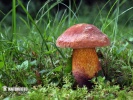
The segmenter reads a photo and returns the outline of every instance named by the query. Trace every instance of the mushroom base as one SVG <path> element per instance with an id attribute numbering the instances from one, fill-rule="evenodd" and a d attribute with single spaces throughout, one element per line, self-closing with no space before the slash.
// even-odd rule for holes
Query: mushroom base
<path id="1" fill-rule="evenodd" d="M 98 58 L 95 48 L 85 48 L 83 49 L 75 49 L 73 50 L 72 61 L 72 72 L 75 79 L 79 86 L 82 87 L 84 85 L 89 86 L 90 82 L 88 80 L 93 78 L 98 72 L 100 70 L 101 70 L 100 64 Z"/>

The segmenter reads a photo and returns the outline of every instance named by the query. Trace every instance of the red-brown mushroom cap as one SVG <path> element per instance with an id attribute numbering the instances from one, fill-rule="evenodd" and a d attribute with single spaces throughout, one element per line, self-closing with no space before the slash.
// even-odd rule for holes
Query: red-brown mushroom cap
<path id="1" fill-rule="evenodd" d="M 110 41 L 106 35 L 101 32 L 98 28 L 93 25 L 89 24 L 81 23 L 83 24 L 78 24 L 74 25 L 69 28 L 60 36 L 58 38 L 56 42 L 56 44 L 57 46 L 63 48 L 65 47 L 76 48 L 74 49 L 79 48 L 90 48 L 99 47 L 106 46 L 110 44 Z"/>

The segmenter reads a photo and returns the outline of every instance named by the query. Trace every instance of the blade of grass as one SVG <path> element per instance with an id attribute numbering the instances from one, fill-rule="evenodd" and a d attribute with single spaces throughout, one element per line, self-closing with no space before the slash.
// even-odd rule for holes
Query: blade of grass
<path id="1" fill-rule="evenodd" d="M 116 13 L 116 17 L 114 26 L 113 30 L 114 36 L 114 43 L 113 41 L 114 45 L 116 41 L 116 37 L 118 29 L 118 22 L 119 16 L 118 18 L 119 12 L 119 0 L 118 0 L 116 6 L 117 4 Z M 113 47 L 113 46 L 112 45 L 112 47 Z"/>
<path id="2" fill-rule="evenodd" d="M 25 22 L 25 18 L 24 20 L 21 16 L 20 18 L 22 21 L 28 28 L 30 31 L 30 27 L 28 22 L 26 20 Z"/>
<path id="3" fill-rule="evenodd" d="M 59 52 L 63 59 L 65 59 L 65 57 L 63 53 L 62 53 L 60 49 L 59 51 L 59 48 L 55 45 L 57 44 L 53 44 L 53 45 L 57 50 Z"/>
<path id="4" fill-rule="evenodd" d="M 29 0 L 27 4 L 27 11 L 30 9 L 28 8 L 31 1 L 32 0 Z M 30 25 L 28 15 L 27 16 L 27 22 L 30 27 Z"/>
<path id="5" fill-rule="evenodd" d="M 5 13 L 0 10 L 0 14 L 1 12 L 3 15 L 7 15 Z"/>
<path id="6" fill-rule="evenodd" d="M 50 6 L 48 10 L 47 10 L 41 15 L 39 19 L 37 19 L 38 21 L 42 19 L 47 13 L 49 13 L 50 10 L 54 7 L 60 3 L 61 3 L 61 1 L 57 1 L 59 2 L 56 2 Z M 39 11 L 37 15 L 38 16 L 41 11 L 44 7 L 48 5 L 49 2 L 46 2 L 46 3 Z M 37 18 L 37 17 L 36 16 L 36 18 Z"/>
<path id="7" fill-rule="evenodd" d="M 35 19 L 36 19 L 40 20 L 44 15 L 42 13 L 43 11 L 42 10 L 46 7 L 44 6 L 49 5 L 47 4 L 51 2 L 49 0 L 45 2 L 45 3 L 40 9 L 37 14 Z M 40 18 L 38 18 L 38 17 L 40 13 L 42 14 Z"/>
<path id="8" fill-rule="evenodd" d="M 12 35 L 13 33 L 12 38 L 12 43 L 14 38 L 15 41 L 16 39 L 16 0 L 13 0 L 12 5 L 12 10 L 13 8 L 12 13 Z"/>
<path id="9" fill-rule="evenodd" d="M 112 6 L 111 7 L 106 18 L 103 26 L 102 28 L 103 29 L 106 29 L 104 28 L 103 28 L 104 26 L 105 27 L 105 26 L 110 14 L 111 14 L 111 12 L 116 4 L 117 4 L 118 0 L 116 0 Z M 118 7 L 117 6 L 117 8 L 118 8 Z M 103 31 L 104 31 L 105 30 L 103 30 Z"/>
<path id="10" fill-rule="evenodd" d="M 100 10 L 98 4 L 97 5 L 97 6 L 99 10 L 99 12 L 96 17 L 93 23 L 94 25 L 95 23 L 97 18 L 99 18 L 99 14 L 102 19 L 101 13 L 102 11 L 110 1 L 111 0 L 108 0 Z"/>
<path id="11" fill-rule="evenodd" d="M 78 22 L 78 19 L 75 13 L 70 7 L 63 3 L 59 3 L 61 4 L 69 9 L 69 10 L 73 15 L 76 19 Z"/>
<path id="12" fill-rule="evenodd" d="M 74 11 L 75 15 L 73 15 L 72 20 L 78 12 L 80 8 L 83 1 L 84 0 L 80 0 L 78 7 L 76 6 L 76 2 L 74 0 L 74 4 L 76 8 L 76 9 L 75 13 Z M 78 19 L 77 18 L 77 20 L 78 20 Z"/>

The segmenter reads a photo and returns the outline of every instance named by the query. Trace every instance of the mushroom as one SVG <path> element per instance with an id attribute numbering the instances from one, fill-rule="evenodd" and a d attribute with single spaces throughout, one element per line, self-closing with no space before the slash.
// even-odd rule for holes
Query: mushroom
<path id="1" fill-rule="evenodd" d="M 88 80 L 92 79 L 101 69 L 100 63 L 96 52 L 96 47 L 100 47 L 110 45 L 110 41 L 107 36 L 100 31 L 96 26 L 90 24 L 80 23 L 82 24 L 77 24 L 72 26 L 69 28 L 60 36 L 58 38 L 56 41 L 56 43 L 57 47 L 66 48 L 66 47 L 73 48 L 72 59 L 72 73 L 75 79 L 79 86 L 80 87 L 82 87 L 84 85 L 89 86 L 89 84 Z"/>

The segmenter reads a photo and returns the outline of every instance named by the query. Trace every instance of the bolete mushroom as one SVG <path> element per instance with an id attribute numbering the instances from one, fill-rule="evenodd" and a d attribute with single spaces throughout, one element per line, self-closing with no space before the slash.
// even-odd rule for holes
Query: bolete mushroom
<path id="1" fill-rule="evenodd" d="M 72 73 L 76 81 L 81 88 L 84 85 L 88 85 L 89 87 L 88 80 L 93 78 L 98 72 L 101 68 L 100 64 L 95 48 L 98 47 L 106 46 L 110 44 L 110 42 L 107 36 L 100 31 L 96 26 L 90 24 L 80 23 L 82 24 L 77 24 L 72 26 L 65 31 L 61 36 L 59 36 L 56 42 L 56 45 L 59 47 L 64 48 L 66 47 L 73 48 L 72 59 Z"/>

